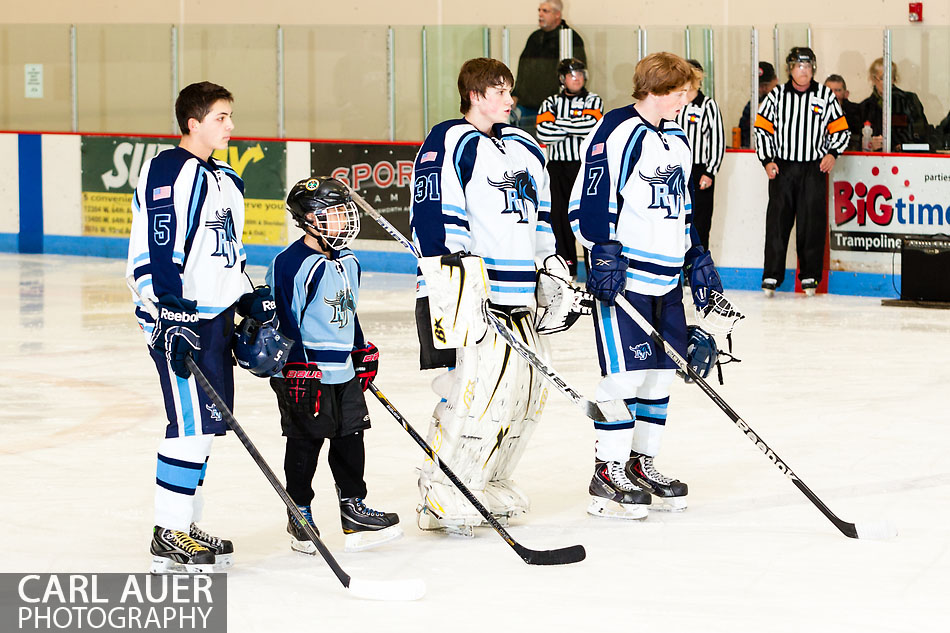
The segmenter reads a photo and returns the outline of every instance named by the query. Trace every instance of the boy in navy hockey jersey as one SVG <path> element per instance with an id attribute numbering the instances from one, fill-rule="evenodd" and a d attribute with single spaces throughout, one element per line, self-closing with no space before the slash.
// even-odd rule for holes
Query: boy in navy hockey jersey
<path id="1" fill-rule="evenodd" d="M 271 385 L 277 396 L 283 434 L 287 438 L 284 467 L 288 494 L 313 526 L 311 503 L 314 496 L 312 482 L 323 440 L 330 439 L 328 460 L 338 493 L 342 527 L 346 536 L 346 551 L 365 549 L 402 536 L 398 515 L 368 508 L 363 501 L 368 492 L 363 478 L 365 461 L 363 431 L 371 426 L 363 392 L 378 372 L 378 349 L 364 338 L 356 312 L 359 290 L 360 268 L 355 254 L 347 247 L 360 230 L 357 210 L 345 186 L 333 178 L 309 178 L 296 183 L 287 196 L 287 208 L 305 234 L 276 257 L 267 273 L 267 281 L 274 289 L 280 332 L 297 342 L 291 350 L 282 377 L 271 378 Z M 291 519 L 288 526 L 292 549 L 313 555 L 317 550 L 302 528 Z"/>

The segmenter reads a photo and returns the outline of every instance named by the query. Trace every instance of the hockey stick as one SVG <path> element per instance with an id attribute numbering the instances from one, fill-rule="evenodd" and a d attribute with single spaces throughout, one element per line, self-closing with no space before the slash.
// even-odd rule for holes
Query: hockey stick
<path id="1" fill-rule="evenodd" d="M 662 347 L 675 364 L 695 382 L 704 392 L 739 428 L 763 453 L 835 526 L 841 533 L 850 538 L 871 539 L 887 539 L 897 535 L 897 528 L 890 521 L 867 521 L 856 523 L 849 523 L 836 516 L 821 500 L 764 441 L 722 398 L 655 329 L 650 322 L 633 307 L 622 294 L 616 297 L 616 305 L 626 313 L 654 342 L 658 347 Z"/>
<path id="2" fill-rule="evenodd" d="M 223 400 L 189 354 L 185 360 L 186 365 L 195 377 L 196 381 L 216 407 L 230 428 L 239 439 L 279 496 L 296 521 L 300 525 L 343 586 L 351 591 L 354 596 L 366 599 L 404 601 L 420 599 L 425 593 L 425 584 L 419 579 L 400 581 L 372 581 L 353 578 L 342 569 L 313 528 L 300 511 L 262 455 L 245 432 Z M 157 308 L 153 302 L 139 293 L 133 278 L 129 276 L 126 282 L 142 303 L 144 308 L 153 318 L 157 318 Z"/>
<path id="3" fill-rule="evenodd" d="M 369 382 L 369 388 L 380 402 L 442 471 L 485 520 L 526 563 L 534 565 L 558 565 L 576 563 L 585 559 L 586 551 L 581 544 L 553 550 L 533 550 L 520 545 L 505 529 L 490 512 L 459 479 L 455 473 L 441 460 L 436 453 L 416 431 L 373 382 Z"/>
<path id="4" fill-rule="evenodd" d="M 556 387 L 563 394 L 578 406 L 588 418 L 598 422 L 630 420 L 630 413 L 622 400 L 596 402 L 585 398 L 573 388 L 552 368 L 548 365 L 514 335 L 507 325 L 488 310 L 487 305 L 483 305 L 483 316 L 505 341 L 511 347 Z M 389 234 L 418 258 L 420 254 L 412 243 L 395 227 L 381 215 L 354 190 L 348 187 L 352 197 L 359 207 L 372 218 Z"/>

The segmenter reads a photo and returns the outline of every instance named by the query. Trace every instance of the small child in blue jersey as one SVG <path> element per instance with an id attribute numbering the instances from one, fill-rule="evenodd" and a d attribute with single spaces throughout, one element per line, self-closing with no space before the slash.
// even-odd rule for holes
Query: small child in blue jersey
<path id="1" fill-rule="evenodd" d="M 363 431 L 371 426 L 364 393 L 378 371 L 378 349 L 365 339 L 356 314 L 359 290 L 360 268 L 355 254 L 347 248 L 359 231 L 359 218 L 346 186 L 333 178 L 311 178 L 299 181 L 288 194 L 286 207 L 305 234 L 276 257 L 265 276 L 274 291 L 280 332 L 295 341 L 282 375 L 269 380 L 277 396 L 283 436 L 287 437 L 284 466 L 288 494 L 313 526 L 311 504 L 314 494 L 312 483 L 323 442 L 329 438 L 328 462 L 336 484 L 347 551 L 357 551 L 402 537 L 398 515 L 374 510 L 364 504 L 367 491 L 363 477 L 365 461 Z M 292 549 L 313 555 L 317 549 L 304 530 L 291 517 L 287 529 L 291 536 Z"/>

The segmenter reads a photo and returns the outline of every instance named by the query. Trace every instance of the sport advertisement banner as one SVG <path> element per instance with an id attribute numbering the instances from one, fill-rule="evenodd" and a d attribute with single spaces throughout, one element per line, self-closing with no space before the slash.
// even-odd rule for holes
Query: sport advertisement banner
<path id="1" fill-rule="evenodd" d="M 160 152 L 178 145 L 177 138 L 162 139 L 139 137 L 83 136 L 81 142 L 82 192 L 82 235 L 102 237 L 128 237 L 131 225 L 131 201 L 143 163 Z M 285 245 L 287 238 L 284 204 L 284 183 L 286 171 L 286 145 L 280 142 L 242 141 L 231 140 L 227 149 L 214 151 L 214 157 L 228 162 L 245 182 L 245 215 L 244 244 Z"/>
<path id="2" fill-rule="evenodd" d="M 830 244 L 832 267 L 838 270 L 890 273 L 895 254 L 900 252 L 901 238 L 906 235 L 950 234 L 950 159 L 861 155 L 844 155 L 837 161 L 830 184 L 829 198 L 830 210 Z"/>
<path id="3" fill-rule="evenodd" d="M 311 147 L 311 175 L 316 177 L 329 175 L 355 188 L 367 202 L 397 228 L 405 237 L 410 237 L 409 226 L 409 209 L 411 201 L 411 176 L 413 164 L 419 145 L 415 144 L 371 144 L 328 142 L 312 142 Z M 362 222 L 359 238 L 392 241 L 391 237 L 372 220 Z"/>

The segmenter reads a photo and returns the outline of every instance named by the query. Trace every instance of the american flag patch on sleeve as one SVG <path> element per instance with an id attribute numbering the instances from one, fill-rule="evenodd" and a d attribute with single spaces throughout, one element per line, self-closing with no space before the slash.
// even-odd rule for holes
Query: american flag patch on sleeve
<path id="1" fill-rule="evenodd" d="M 434 161 L 437 157 L 437 152 L 433 151 L 429 151 L 431 152 L 427 152 L 420 157 L 420 163 L 425 163 Z"/>
<path id="2" fill-rule="evenodd" d="M 159 187 L 153 189 L 152 198 L 157 201 L 171 197 L 172 189 L 170 185 Z"/>
<path id="3" fill-rule="evenodd" d="M 591 149 L 591 156 L 595 156 L 603 153 L 604 149 L 604 143 L 598 143 L 593 145 Z"/>

